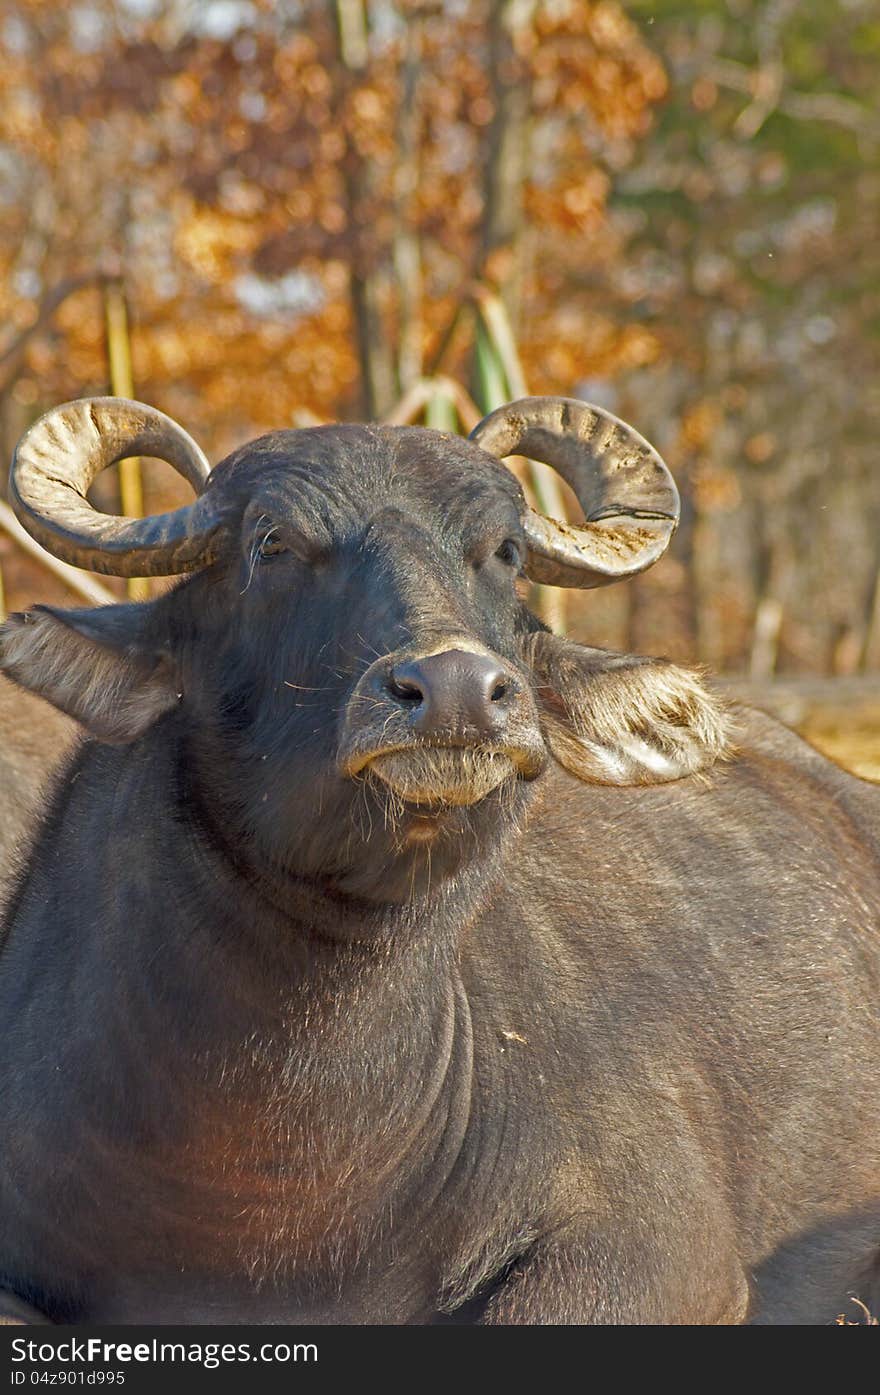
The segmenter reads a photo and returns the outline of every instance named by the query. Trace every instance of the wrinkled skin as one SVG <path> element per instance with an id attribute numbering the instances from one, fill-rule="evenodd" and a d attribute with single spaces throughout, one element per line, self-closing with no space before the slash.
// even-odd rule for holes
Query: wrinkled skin
<path id="1" fill-rule="evenodd" d="M 729 761 L 724 718 L 697 680 L 666 664 L 582 648 L 543 634 L 515 595 L 522 500 L 513 477 L 472 446 L 433 433 L 340 428 L 267 437 L 218 466 L 212 487 L 226 490 L 237 539 L 212 567 L 148 606 L 37 614 L 5 628 L 0 665 L 91 728 L 48 811 L 9 909 L 0 974 L 0 1288 L 54 1321 L 633 1323 L 826 1322 L 843 1310 L 848 1288 L 875 1302 L 880 1212 L 880 796 L 758 714 L 738 713 Z M 459 724 L 416 739 L 409 708 L 385 684 L 389 669 L 448 648 L 496 656 L 516 695 L 490 737 Z"/>

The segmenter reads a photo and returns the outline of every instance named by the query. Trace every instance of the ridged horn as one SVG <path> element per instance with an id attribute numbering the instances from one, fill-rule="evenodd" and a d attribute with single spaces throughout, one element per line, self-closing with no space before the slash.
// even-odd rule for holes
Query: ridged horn
<path id="1" fill-rule="evenodd" d="M 530 397 L 497 409 L 478 424 L 469 437 L 485 451 L 501 459 L 519 454 L 552 466 L 572 489 L 586 517 L 584 524 L 570 525 L 528 509 L 524 522 L 528 548 L 525 572 L 532 580 L 557 586 L 586 588 L 606 585 L 636 575 L 654 564 L 664 554 L 680 518 L 680 500 L 674 480 L 658 452 L 633 428 L 604 409 L 578 400 L 558 397 Z"/>
<path id="2" fill-rule="evenodd" d="M 10 503 L 22 523 L 36 540 L 57 557 L 80 568 L 123 577 L 170 575 L 193 570 L 212 561 L 212 544 L 220 528 L 220 511 L 211 496 L 203 494 L 211 468 L 201 449 L 182 427 L 157 409 L 122 398 L 100 397 L 72 401 L 50 410 L 28 429 L 16 447 L 10 473 Z M 199 497 L 194 503 L 171 512 L 138 519 L 106 515 L 94 509 L 85 496 L 99 473 L 119 460 L 136 455 L 154 456 L 169 463 L 192 485 Z"/>

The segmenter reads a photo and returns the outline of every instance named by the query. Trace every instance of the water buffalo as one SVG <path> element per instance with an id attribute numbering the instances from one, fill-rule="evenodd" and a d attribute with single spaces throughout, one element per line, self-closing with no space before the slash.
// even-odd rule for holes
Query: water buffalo
<path id="1" fill-rule="evenodd" d="M 0 964 L 0 1274 L 8 1321 L 418 1323 L 769 1323 L 833 1321 L 851 1291 L 876 1302 L 880 1231 L 880 791 L 847 775 L 767 717 L 723 708 L 699 677 L 668 662 L 586 648 L 546 632 L 518 597 L 516 575 L 579 587 L 631 576 L 660 557 L 677 523 L 678 495 L 662 460 L 639 435 L 606 413 L 566 399 L 526 399 L 489 416 L 468 441 L 424 429 L 342 426 L 272 433 L 236 451 L 212 471 L 183 429 L 143 405 L 97 398 L 52 410 L 20 442 L 10 496 L 31 533 L 63 559 L 117 575 L 192 574 L 154 602 L 75 611 L 41 607 L 7 622 L 0 638 L 2 670 L 88 729 L 46 811 L 9 905 Z M 121 457 L 149 452 L 174 464 L 199 491 L 190 507 L 142 521 L 100 516 L 85 499 L 96 473 Z M 516 452 L 553 464 L 577 493 L 586 522 L 568 528 L 531 512 L 503 459 Z"/>

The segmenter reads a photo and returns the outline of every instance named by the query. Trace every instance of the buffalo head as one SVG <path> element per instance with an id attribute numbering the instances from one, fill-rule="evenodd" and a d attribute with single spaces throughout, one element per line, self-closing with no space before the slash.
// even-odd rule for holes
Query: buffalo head
<path id="1" fill-rule="evenodd" d="M 597 586 L 635 575 L 663 554 L 678 520 L 678 495 L 664 463 L 642 437 L 605 411 L 566 399 L 527 399 L 490 415 L 468 440 L 416 427 L 336 426 L 271 433 L 235 451 L 212 471 L 191 437 L 158 411 L 119 399 L 94 399 L 57 408 L 31 427 L 15 451 L 9 495 L 21 520 L 46 548 L 73 564 L 123 576 L 193 573 L 186 581 L 152 603 L 68 611 L 43 606 L 9 621 L 0 640 L 0 668 L 83 723 L 101 741 L 124 745 L 161 740 L 180 772 L 181 797 L 242 857 L 356 895 L 399 900 L 453 874 L 475 843 L 498 840 L 553 760 L 584 781 L 622 784 L 674 779 L 707 766 L 724 748 L 724 720 L 697 677 L 666 663 L 580 647 L 548 634 L 517 596 L 517 576 L 570 586 Z M 199 491 L 195 503 L 169 514 L 134 521 L 96 513 L 85 496 L 99 470 L 132 454 L 151 454 L 172 463 Z M 552 464 L 573 488 L 586 520 L 569 527 L 533 512 L 502 459 L 516 452 Z"/>

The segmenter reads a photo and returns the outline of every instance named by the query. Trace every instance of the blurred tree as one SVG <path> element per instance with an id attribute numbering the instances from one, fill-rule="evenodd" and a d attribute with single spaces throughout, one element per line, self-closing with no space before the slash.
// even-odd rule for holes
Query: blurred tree
<path id="1" fill-rule="evenodd" d="M 0 24 L 0 422 L 7 450 L 29 417 L 51 401 L 109 387 L 100 285 L 123 284 L 132 319 L 136 391 L 183 420 L 216 456 L 264 428 L 338 416 L 383 414 L 438 370 L 470 384 L 475 318 L 459 312 L 486 291 L 498 292 L 518 335 L 520 377 L 530 391 L 577 392 L 627 414 L 665 450 L 685 489 L 685 518 L 674 556 L 639 583 L 579 599 L 573 626 L 597 641 L 669 650 L 729 666 L 854 669 L 880 663 L 880 476 L 873 465 L 878 413 L 878 103 L 880 33 L 870 0 L 693 0 L 549 0 L 75 0 L 63 9 L 44 0 L 6 0 Z M 153 468 L 144 477 L 148 509 L 176 501 L 178 485 Z M 439 421 L 453 409 L 429 391 L 425 410 Z"/>
<path id="2" fill-rule="evenodd" d="M 462 287 L 484 270 L 503 284 L 508 257 L 539 223 L 572 263 L 582 254 L 582 233 L 600 219 L 607 187 L 595 135 L 605 127 L 634 136 L 647 125 L 649 104 L 664 90 L 663 69 L 616 4 L 478 0 L 465 4 L 396 0 L 305 0 L 295 5 L 262 1 L 92 0 L 61 9 L 37 0 L 8 0 L 0 30 L 4 56 L 0 152 L 11 190 L 0 211 L 3 311 L 8 324 L 27 321 L 47 285 L 92 270 L 111 254 L 123 267 L 136 327 L 134 376 L 142 393 L 209 425 L 219 443 L 291 419 L 291 413 L 384 412 L 412 382 L 453 315 Z M 25 405 L 101 383 L 107 374 L 85 292 L 53 318 L 55 343 L 40 334 L 16 393 Z M 536 257 L 532 236 L 522 291 L 524 327 L 537 306 L 556 351 L 548 372 L 524 329 L 522 357 L 535 387 L 570 384 L 592 360 L 562 303 L 564 272 Z M 518 140 L 526 115 L 536 123 L 537 154 L 526 162 Z"/>
<path id="3" fill-rule="evenodd" d="M 878 566 L 880 562 L 880 472 L 877 467 L 880 306 L 880 167 L 880 27 L 872 0 L 826 0 L 807 6 L 791 0 L 703 0 L 699 5 L 667 0 L 632 0 L 629 8 L 667 61 L 671 90 L 650 133 L 626 159 L 615 184 L 608 225 L 615 232 L 606 269 L 588 271 L 599 311 L 641 325 L 659 345 L 655 363 L 623 373 L 614 385 L 618 401 L 664 449 L 687 491 L 680 555 L 690 564 L 673 592 L 668 569 L 658 589 L 639 582 L 635 643 L 650 643 L 659 635 L 710 662 L 765 673 L 773 669 L 850 671 L 878 663 Z"/>

